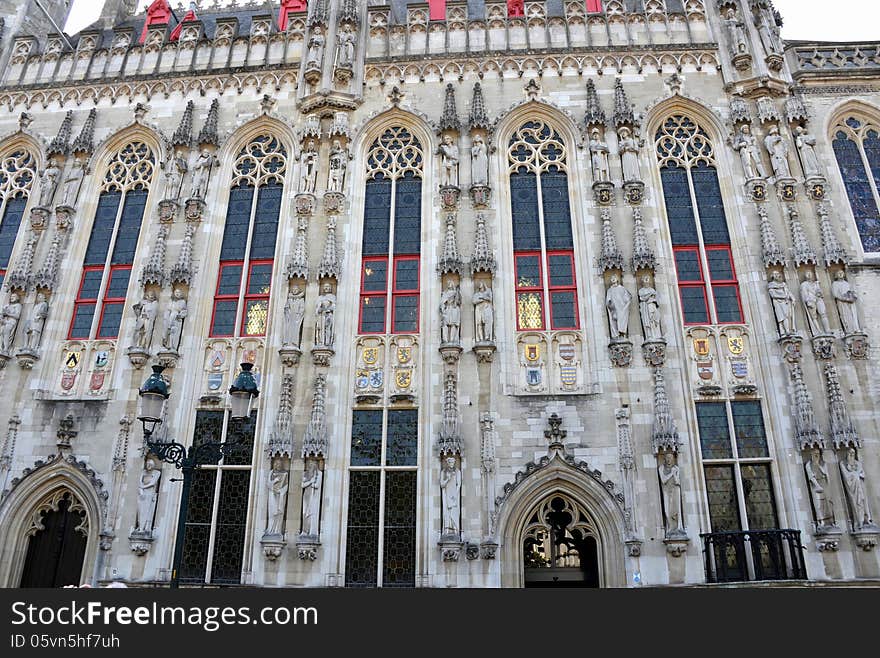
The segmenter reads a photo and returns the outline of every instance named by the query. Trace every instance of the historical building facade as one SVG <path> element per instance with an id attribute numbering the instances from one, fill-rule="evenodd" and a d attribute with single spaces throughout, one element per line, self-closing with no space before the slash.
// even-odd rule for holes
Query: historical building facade
<path id="1" fill-rule="evenodd" d="M 768 582 L 855 584 L 880 581 L 880 373 L 875 350 L 880 341 L 880 44 L 783 42 L 780 17 L 769 0 L 295 1 L 196 5 L 176 13 L 162 0 L 137 16 L 131 0 L 107 0 L 99 22 L 71 38 L 60 33 L 66 1 L 0 2 L 0 276 L 0 585 L 11 587 L 82 583 L 374 587 L 654 586 Z M 140 391 L 153 368 L 168 396 L 152 435 Z M 232 416 L 228 390 L 250 371 L 260 389 L 249 414 Z M 201 458 L 184 478 L 172 442 Z"/>

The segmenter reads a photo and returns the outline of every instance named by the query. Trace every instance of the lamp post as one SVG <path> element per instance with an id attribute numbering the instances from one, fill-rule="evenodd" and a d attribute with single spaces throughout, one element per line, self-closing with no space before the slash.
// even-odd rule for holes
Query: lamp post
<path id="1" fill-rule="evenodd" d="M 206 442 L 187 447 L 177 441 L 153 441 L 152 436 L 157 426 L 162 423 L 162 411 L 165 403 L 170 396 L 167 383 L 162 376 L 163 366 L 154 364 L 152 373 L 139 390 L 141 401 L 141 412 L 138 417 L 142 424 L 146 444 L 150 452 L 166 463 L 172 464 L 182 470 L 182 488 L 170 584 L 170 588 L 178 588 L 191 486 L 195 471 L 205 464 L 216 463 L 238 445 L 233 442 Z M 252 373 L 253 363 L 241 363 L 241 370 L 229 390 L 232 419 L 240 420 L 249 419 L 253 402 L 260 393 Z"/>

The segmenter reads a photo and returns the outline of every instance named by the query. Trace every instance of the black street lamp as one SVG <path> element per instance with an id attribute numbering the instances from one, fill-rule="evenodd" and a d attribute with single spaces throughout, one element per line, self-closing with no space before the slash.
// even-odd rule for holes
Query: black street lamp
<path id="1" fill-rule="evenodd" d="M 207 442 L 187 447 L 176 441 L 153 441 L 152 436 L 157 426 L 162 423 L 162 412 L 164 404 L 170 396 L 167 383 L 162 376 L 163 366 L 153 365 L 153 372 L 138 391 L 141 402 L 141 413 L 138 417 L 142 424 L 148 450 L 164 462 L 174 465 L 182 470 L 183 482 L 174 551 L 170 588 L 178 588 L 190 493 L 194 472 L 204 464 L 215 463 L 239 446 L 234 442 Z M 229 390 L 232 419 L 239 420 L 249 419 L 253 402 L 260 393 L 252 372 L 253 364 L 245 362 Z"/>

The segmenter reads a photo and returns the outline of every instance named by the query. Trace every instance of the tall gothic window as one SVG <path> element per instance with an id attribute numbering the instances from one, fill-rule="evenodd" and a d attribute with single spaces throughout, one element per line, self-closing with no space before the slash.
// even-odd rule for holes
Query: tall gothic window
<path id="1" fill-rule="evenodd" d="M 32 154 L 25 150 L 17 150 L 5 155 L 0 162 L 0 286 L 3 283 L 30 192 L 35 178 L 36 162 Z"/>
<path id="2" fill-rule="evenodd" d="M 286 164 L 286 150 L 276 137 L 265 134 L 253 140 L 240 151 L 234 164 L 232 187 L 230 193 L 220 257 L 220 265 L 215 293 L 210 333 L 211 337 L 234 336 L 261 336 L 266 334 L 270 290 Z"/>
<path id="3" fill-rule="evenodd" d="M 712 324 L 743 323 L 743 315 L 738 282 L 733 260 L 727 223 L 711 141 L 704 130 L 691 117 L 676 115 L 668 119 L 656 133 L 656 149 L 661 170 L 663 193 L 674 253 L 684 324 Z"/>
<path id="4" fill-rule="evenodd" d="M 508 153 L 515 274 L 515 288 L 518 330 L 579 329 L 578 300 L 566 160 L 567 151 L 560 135 L 550 126 L 538 119 L 525 123 L 510 139 Z"/>
<path id="5" fill-rule="evenodd" d="M 870 122 L 854 117 L 850 117 L 835 127 L 833 146 L 860 237 L 865 252 L 880 253 L 880 189 L 880 124 Z"/>
<path id="6" fill-rule="evenodd" d="M 194 446 L 204 443 L 222 441 L 236 444 L 227 455 L 199 468 L 194 475 L 185 525 L 185 532 L 180 576 L 181 582 L 221 584 L 239 584 L 241 579 L 247 518 L 250 499 L 249 492 L 256 421 L 256 410 L 248 420 L 230 418 L 229 412 L 200 410 L 197 414 L 193 442 Z"/>
<path id="7" fill-rule="evenodd" d="M 134 259 L 149 189 L 155 170 L 155 155 L 148 145 L 140 141 L 134 141 L 126 145 L 111 158 L 104 177 L 83 265 L 83 271 L 78 290 L 68 337 L 72 339 L 114 338 L 118 336 Z"/>

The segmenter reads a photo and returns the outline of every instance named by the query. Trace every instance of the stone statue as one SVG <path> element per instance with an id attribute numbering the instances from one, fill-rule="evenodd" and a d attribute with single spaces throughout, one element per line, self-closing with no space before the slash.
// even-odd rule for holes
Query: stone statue
<path id="1" fill-rule="evenodd" d="M 441 342 L 444 344 L 458 344 L 460 340 L 461 306 L 462 301 L 460 291 L 458 287 L 454 282 L 450 280 L 447 285 L 441 296 L 440 305 L 441 327 Z"/>
<path id="2" fill-rule="evenodd" d="M 440 476 L 440 484 L 442 499 L 443 511 L 442 535 L 460 537 L 461 495 L 462 476 L 455 457 L 446 457 Z"/>
<path id="3" fill-rule="evenodd" d="M 22 310 L 22 305 L 18 294 L 14 292 L 10 294 L 7 304 L 4 306 L 0 315 L 0 353 L 9 354 L 12 349 Z"/>
<path id="4" fill-rule="evenodd" d="M 322 471 L 318 466 L 318 461 L 314 458 L 307 458 L 302 481 L 302 534 L 315 537 L 319 536 L 319 529 L 322 481 L 323 475 Z"/>
<path id="5" fill-rule="evenodd" d="M 833 507 L 827 496 L 827 491 L 829 479 L 827 468 L 822 458 L 821 451 L 817 448 L 813 448 L 810 454 L 810 459 L 805 464 L 805 470 L 810 489 L 811 497 L 816 516 L 818 527 L 826 527 L 834 524 Z"/>
<path id="6" fill-rule="evenodd" d="M 179 199 L 181 186 L 184 176 L 188 169 L 186 160 L 183 156 L 182 151 L 178 150 L 176 153 L 169 155 L 168 161 L 164 164 L 164 172 L 166 179 L 166 183 L 165 194 L 166 198 L 176 201 Z"/>
<path id="7" fill-rule="evenodd" d="M 808 322 L 808 325 L 812 335 L 829 335 L 831 331 L 826 306 L 820 284 L 815 280 L 812 270 L 807 270 L 804 275 L 804 280 L 800 286 L 800 292 Z"/>
<path id="8" fill-rule="evenodd" d="M 348 160 L 349 159 L 347 150 L 342 147 L 340 140 L 334 140 L 329 157 L 329 170 L 327 186 L 327 192 L 343 193 Z"/>
<path id="9" fill-rule="evenodd" d="M 319 154 L 314 141 L 310 140 L 307 145 L 300 153 L 300 193 L 314 194 L 316 190 Z"/>
<path id="10" fill-rule="evenodd" d="M 40 184 L 39 206 L 45 208 L 50 208 L 55 196 L 61 175 L 61 171 L 54 159 L 51 159 L 46 169 L 42 173 Z"/>
<path id="11" fill-rule="evenodd" d="M 345 29 L 337 37 L 338 42 L 337 49 L 337 65 L 339 68 L 352 69 L 354 63 L 356 43 L 356 37 L 350 26 L 346 25 Z"/>
<path id="12" fill-rule="evenodd" d="M 671 452 L 666 452 L 659 468 L 659 474 L 662 492 L 667 535 L 684 535 L 681 489 L 680 470 L 675 459 L 675 455 Z"/>
<path id="13" fill-rule="evenodd" d="M 64 184 L 63 196 L 61 204 L 63 206 L 74 207 L 76 203 L 81 184 L 85 174 L 85 164 L 81 158 L 76 158 L 69 173 L 65 179 Z"/>
<path id="14" fill-rule="evenodd" d="M 308 45 L 308 49 L 306 61 L 306 68 L 320 68 L 323 58 L 323 53 L 325 45 L 325 39 L 320 26 L 315 26 Z"/>
<path id="15" fill-rule="evenodd" d="M 299 347 L 301 343 L 302 328 L 305 314 L 305 291 L 298 286 L 294 286 L 289 292 L 284 308 L 284 330 L 282 336 L 282 345 L 292 345 Z"/>
<path id="16" fill-rule="evenodd" d="M 641 178 L 639 164 L 639 145 L 631 130 L 625 126 L 619 129 L 619 149 L 623 174 L 623 180 L 625 183 L 634 182 L 640 182 Z"/>
<path id="17" fill-rule="evenodd" d="M 322 289 L 322 293 L 318 298 L 316 305 L 317 320 L 315 330 L 315 338 L 314 343 L 316 346 L 333 347 L 335 337 L 334 330 L 334 314 L 336 306 L 336 295 L 332 293 L 332 288 L 329 283 L 325 283 Z"/>
<path id="18" fill-rule="evenodd" d="M 148 534 L 152 533 L 158 493 L 158 486 L 162 471 L 156 469 L 154 460 L 147 458 L 138 483 L 137 516 L 135 530 L 140 533 Z"/>
<path id="19" fill-rule="evenodd" d="M 478 343 L 489 343 L 494 342 L 494 315 L 493 294 L 491 289 L 486 286 L 485 282 L 480 282 L 478 289 L 474 294 L 472 300 L 474 306 L 475 340 Z"/>
<path id="20" fill-rule="evenodd" d="M 769 10 L 757 8 L 755 10 L 754 22 L 755 26 L 758 30 L 761 41 L 767 55 L 779 55 L 782 51 L 782 46 L 779 28 L 774 17 Z"/>
<path id="21" fill-rule="evenodd" d="M 843 329 L 845 335 L 860 333 L 861 330 L 857 304 L 858 299 L 850 284 L 846 278 L 846 274 L 844 270 L 838 270 L 835 276 L 835 280 L 832 284 L 831 288 L 832 294 L 836 302 Z"/>
<path id="22" fill-rule="evenodd" d="M 480 135 L 476 135 L 473 140 L 471 151 L 472 186 L 488 186 L 488 149 L 483 139 Z"/>
<path id="23" fill-rule="evenodd" d="M 598 129 L 594 129 L 591 134 L 589 146 L 590 151 L 594 182 L 606 182 L 610 181 L 610 171 L 608 157 L 609 149 L 606 143 L 601 140 L 601 136 Z"/>
<path id="24" fill-rule="evenodd" d="M 779 127 L 773 124 L 764 140 L 765 147 L 770 156 L 772 168 L 777 179 L 792 178 L 790 165 L 788 157 L 789 152 L 789 148 L 784 139 L 779 132 Z"/>
<path id="25" fill-rule="evenodd" d="M 726 13 L 723 21 L 725 30 L 726 30 L 730 44 L 731 52 L 734 57 L 738 55 L 748 54 L 748 48 L 745 30 L 745 24 L 739 20 L 736 10 L 731 8 Z"/>
<path id="26" fill-rule="evenodd" d="M 744 124 L 741 128 L 733 143 L 733 147 L 739 154 L 746 179 L 750 180 L 758 178 L 766 178 L 766 172 L 757 144 L 757 140 L 751 132 L 751 128 L 748 124 Z"/>
<path id="27" fill-rule="evenodd" d="M 165 323 L 162 344 L 164 348 L 174 351 L 178 350 L 181 341 L 184 321 L 187 316 L 188 310 L 187 300 L 184 297 L 182 289 L 175 288 L 172 295 L 172 299 L 168 309 L 165 313 L 164 319 Z"/>
<path id="28" fill-rule="evenodd" d="M 853 524 L 856 529 L 873 524 L 873 519 L 869 508 L 865 486 L 865 474 L 862 464 L 857 458 L 855 448 L 848 448 L 846 460 L 841 462 L 840 466 L 843 480 L 853 514 Z"/>
<path id="29" fill-rule="evenodd" d="M 268 481 L 268 506 L 266 535 L 282 535 L 286 502 L 289 485 L 289 473 L 284 467 L 283 460 L 279 457 L 275 457 L 272 461 Z"/>
<path id="30" fill-rule="evenodd" d="M 458 187 L 459 183 L 459 149 L 451 135 L 446 135 L 436 153 L 441 156 L 441 187 Z"/>
<path id="31" fill-rule="evenodd" d="M 215 158 L 211 152 L 205 149 L 200 154 L 196 162 L 193 167 L 192 190 L 192 198 L 204 200 L 206 197 L 211 170 L 215 163 Z"/>
<path id="32" fill-rule="evenodd" d="M 806 128 L 802 126 L 798 126 L 796 130 L 796 146 L 799 153 L 804 173 L 807 178 L 817 177 L 821 177 L 821 166 L 815 148 L 817 141 L 815 137 L 807 132 Z"/>
<path id="33" fill-rule="evenodd" d="M 660 316 L 658 294 L 656 290 L 651 284 L 651 279 L 649 275 L 642 276 L 642 285 L 639 290 L 639 309 L 644 335 L 646 341 L 657 341 L 663 339 L 660 321 Z"/>
<path id="34" fill-rule="evenodd" d="M 771 299 L 780 335 L 785 336 L 796 334 L 796 328 L 794 310 L 795 299 L 782 277 L 780 272 L 774 270 L 767 285 L 768 293 Z"/>
<path id="35" fill-rule="evenodd" d="M 36 350 L 40 347 L 41 340 L 48 314 L 49 306 L 46 296 L 42 293 L 38 293 L 36 297 L 36 301 L 26 326 L 26 348 L 30 350 Z"/>
<path id="36" fill-rule="evenodd" d="M 153 331 L 158 314 L 158 299 L 153 291 L 147 291 L 143 299 L 132 307 L 136 314 L 136 321 L 134 331 L 134 345 L 139 348 L 144 350 L 148 350 L 152 341 L 152 337 Z"/>
<path id="37" fill-rule="evenodd" d="M 606 305 L 611 333 L 611 338 L 616 339 L 627 336 L 628 330 L 629 311 L 632 299 L 632 295 L 625 287 L 621 285 L 618 276 L 615 274 L 610 277 L 610 284 L 606 296 Z"/>

